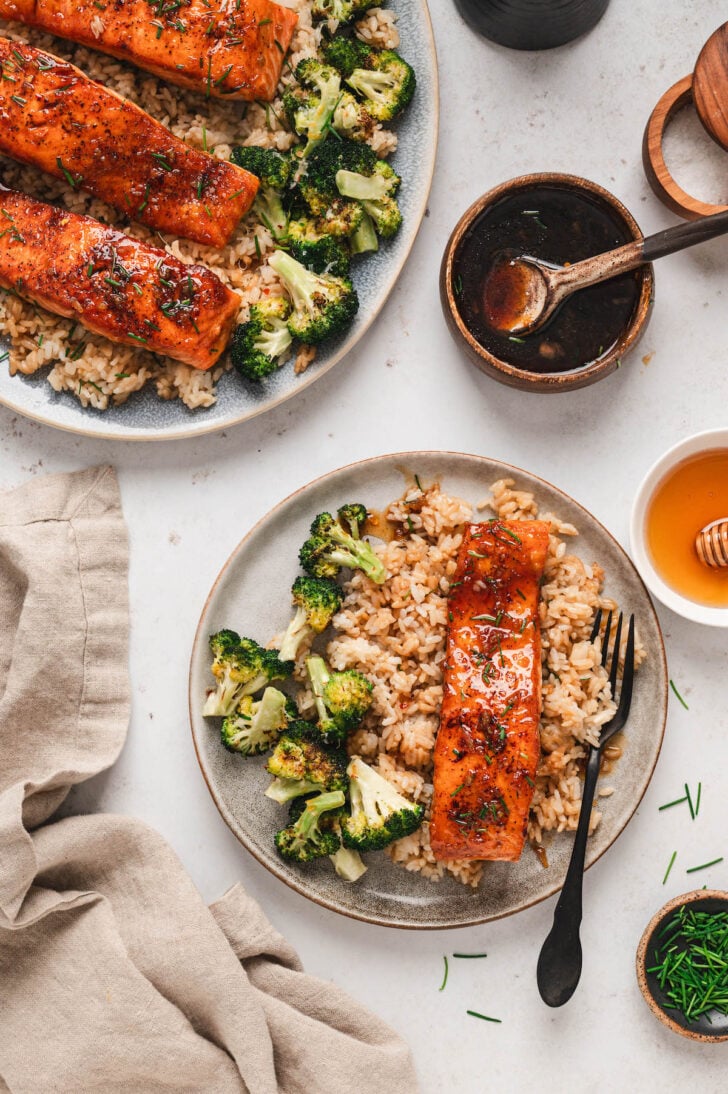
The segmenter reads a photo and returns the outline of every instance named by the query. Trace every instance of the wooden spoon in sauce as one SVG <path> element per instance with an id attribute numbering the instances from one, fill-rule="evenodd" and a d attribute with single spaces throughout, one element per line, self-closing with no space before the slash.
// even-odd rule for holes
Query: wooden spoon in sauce
<path id="1" fill-rule="evenodd" d="M 728 232 L 728 210 L 685 224 L 681 224 L 569 266 L 556 266 L 535 258 L 504 253 L 496 259 L 486 277 L 483 290 L 483 312 L 486 322 L 493 330 L 514 334 L 524 334 L 540 328 L 567 296 L 581 289 L 617 276 L 646 263 Z"/>
<path id="2" fill-rule="evenodd" d="M 702 564 L 713 569 L 728 568 L 728 518 L 714 521 L 707 525 L 697 534 L 695 542 L 696 551 Z"/>

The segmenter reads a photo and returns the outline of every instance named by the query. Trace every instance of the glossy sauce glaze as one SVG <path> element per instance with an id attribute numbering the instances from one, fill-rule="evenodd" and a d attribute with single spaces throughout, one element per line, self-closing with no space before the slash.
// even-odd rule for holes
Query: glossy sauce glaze
<path id="1" fill-rule="evenodd" d="M 430 832 L 431 846 L 437 859 L 518 860 L 523 849 L 540 750 L 539 723 L 541 704 L 541 651 L 538 615 L 539 585 L 548 546 L 549 525 L 543 521 L 495 521 L 467 525 L 449 598 L 449 622 L 440 725 L 435 750 L 434 792 Z"/>
<path id="2" fill-rule="evenodd" d="M 700 562 L 695 547 L 696 534 L 705 526 L 728 516 L 728 449 L 713 449 L 688 458 L 671 470 L 656 487 L 645 515 L 647 546 L 655 568 L 664 581 L 678 593 L 698 603 L 720 607 L 728 606 L 728 569 L 710 569 Z"/>
<path id="3" fill-rule="evenodd" d="M 504 197 L 482 212 L 465 235 L 454 257 L 452 282 L 461 317 L 476 340 L 495 357 L 521 369 L 539 373 L 557 373 L 583 368 L 607 354 L 630 324 L 639 301 L 641 272 L 634 271 L 572 294 L 540 331 L 520 336 L 497 332 L 488 324 L 484 302 L 484 286 L 494 262 L 505 257 L 531 256 L 556 265 L 570 264 L 618 247 L 634 238 L 616 212 L 586 192 L 569 187 L 542 185 Z"/>

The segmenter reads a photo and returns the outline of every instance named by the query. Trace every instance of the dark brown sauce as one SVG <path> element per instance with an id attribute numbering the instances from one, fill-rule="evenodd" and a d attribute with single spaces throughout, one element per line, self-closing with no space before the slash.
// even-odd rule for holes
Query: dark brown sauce
<path id="1" fill-rule="evenodd" d="M 615 248 L 631 240 L 630 232 L 617 213 L 588 193 L 546 184 L 502 198 L 478 217 L 464 236 L 453 262 L 453 284 L 461 317 L 476 340 L 495 357 L 521 369 L 542 373 L 566 372 L 581 368 L 606 355 L 629 325 L 639 301 L 641 270 L 633 271 L 570 295 L 542 330 L 521 337 L 493 331 L 486 321 L 483 301 L 485 280 L 495 260 L 503 254 L 532 256 L 556 265 L 570 264 Z"/>

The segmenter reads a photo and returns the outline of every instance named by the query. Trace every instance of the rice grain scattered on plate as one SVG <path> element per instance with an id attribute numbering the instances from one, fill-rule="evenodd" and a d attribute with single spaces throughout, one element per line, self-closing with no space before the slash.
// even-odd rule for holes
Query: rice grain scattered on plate
<path id="1" fill-rule="evenodd" d="M 336 636 L 328 643 L 327 656 L 334 669 L 357 668 L 374 682 L 374 703 L 361 728 L 351 736 L 349 751 L 361 755 L 404 793 L 429 807 L 432 791 L 432 759 L 442 697 L 442 663 L 445 653 L 448 613 L 447 596 L 462 537 L 461 526 L 474 517 L 471 503 L 442 492 L 437 484 L 422 490 L 416 485 L 386 511 L 386 516 L 397 528 L 397 537 L 377 548 L 391 575 L 383 586 L 376 586 L 358 571 L 345 585 L 346 599 L 334 622 Z M 601 725 L 615 712 L 606 672 L 600 665 L 600 645 L 589 640 L 596 608 L 613 609 L 616 604 L 602 595 L 604 571 L 568 552 L 565 538 L 577 535 L 577 529 L 549 514 L 540 514 L 533 494 L 515 490 L 513 479 L 495 481 L 486 504 L 500 519 L 550 519 L 551 533 L 540 606 L 543 671 L 543 700 L 540 730 L 542 753 L 531 810 L 528 837 L 539 845 L 545 833 L 576 829 L 581 797 L 580 765 L 589 743 L 597 743 Z M 418 831 L 387 849 L 395 863 L 437 881 L 448 871 L 465 884 L 477 887 L 483 871 L 483 862 L 437 862 L 430 849 L 427 819 Z M 597 827 L 602 814 L 593 810 L 591 831 Z M 637 641 L 637 665 L 644 659 L 644 650 Z M 311 699 L 303 696 L 304 711 Z"/>
<path id="2" fill-rule="evenodd" d="M 153 382 L 160 399 L 179 399 L 191 409 L 214 405 L 216 383 L 230 365 L 220 365 L 207 372 L 130 347 L 121 346 L 0 289 L 0 333 L 10 341 L 9 372 L 31 374 L 52 365 L 46 379 L 56 391 L 69 391 L 84 405 L 101 410 L 124 403 L 132 393 Z M 18 24 L 0 19 L 0 34 L 10 39 L 25 41 L 70 61 L 91 77 L 137 104 L 192 147 L 209 151 L 217 158 L 228 159 L 233 144 L 260 145 L 286 151 L 296 140 L 286 125 L 280 95 L 270 104 L 226 102 L 183 90 L 113 58 Z M 133 237 L 161 247 L 187 264 L 202 262 L 241 296 L 241 322 L 246 316 L 248 307 L 281 283 L 265 259 L 274 250 L 271 235 L 252 213 L 243 220 L 231 243 L 220 249 L 163 236 L 126 218 L 103 202 L 39 171 L 0 156 L 0 183 L 119 228 Z M 291 73 L 302 58 L 316 56 L 324 24 L 312 27 L 310 0 L 277 0 L 298 12 L 299 22 L 292 40 L 279 90 L 294 79 Z M 362 39 L 380 48 L 397 48 L 396 13 L 375 7 L 355 28 Z M 396 134 L 377 123 L 370 144 L 381 158 L 396 150 Z M 295 364 L 296 373 L 304 371 L 316 354 L 312 347 L 300 347 Z"/>

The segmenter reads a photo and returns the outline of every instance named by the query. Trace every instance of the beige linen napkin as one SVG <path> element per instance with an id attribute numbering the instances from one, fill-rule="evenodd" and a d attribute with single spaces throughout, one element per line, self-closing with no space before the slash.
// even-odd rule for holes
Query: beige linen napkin
<path id="1" fill-rule="evenodd" d="M 98 1091 L 104 1094 L 165 1091 L 334 1094 L 409 1094 L 417 1088 L 408 1049 L 392 1031 L 333 985 L 305 975 L 294 952 L 238 884 L 208 910 L 172 850 L 155 831 L 128 816 L 83 816 L 47 823 L 71 786 L 112 765 L 123 745 L 129 714 L 127 566 L 127 541 L 114 471 L 107 468 L 37 480 L 0 498 L 0 1088 L 19 1094 Z"/>

